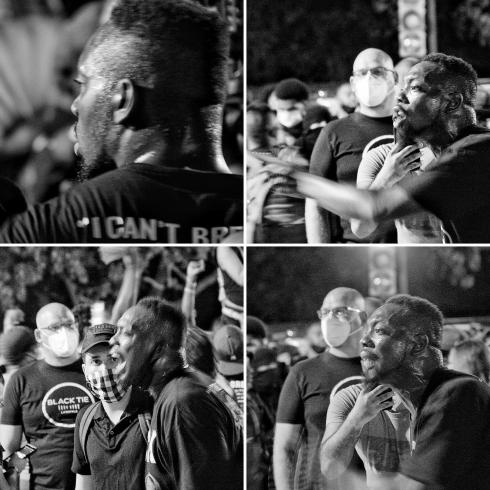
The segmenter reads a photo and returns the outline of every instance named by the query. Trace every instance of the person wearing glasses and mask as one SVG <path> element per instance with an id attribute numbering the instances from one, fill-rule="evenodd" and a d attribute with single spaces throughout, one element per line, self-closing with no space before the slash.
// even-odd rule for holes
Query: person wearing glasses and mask
<path id="1" fill-rule="evenodd" d="M 75 476 L 70 470 L 72 462 L 75 420 L 79 410 L 84 406 L 93 402 L 94 398 L 86 386 L 79 351 L 79 333 L 73 313 L 64 305 L 59 303 L 50 303 L 41 308 L 36 315 L 36 324 L 35 337 L 44 358 L 18 370 L 11 378 L 6 388 L 0 428 L 0 441 L 7 456 L 20 449 L 23 431 L 28 442 L 38 448 L 30 457 L 30 489 L 54 488 L 67 490 L 75 488 Z"/>
<path id="2" fill-rule="evenodd" d="M 329 486 L 320 471 L 320 446 L 325 427 L 326 416 L 330 399 L 338 390 L 361 380 L 361 368 L 359 354 L 362 329 L 366 321 L 364 298 L 359 292 L 350 288 L 340 287 L 328 292 L 318 313 L 321 323 L 322 332 L 329 349 L 317 357 L 300 362 L 292 367 L 282 389 L 279 400 L 275 430 L 273 462 L 275 483 L 278 490 L 308 490 L 338 488 Z M 339 483 L 339 488 L 354 488 L 345 481 Z"/>
<path id="3" fill-rule="evenodd" d="M 378 49 L 369 48 L 358 54 L 353 65 L 353 73 L 349 81 L 359 104 L 358 109 L 344 118 L 328 123 L 318 137 L 311 156 L 309 172 L 314 175 L 321 176 L 338 182 L 355 184 L 359 165 L 365 148 L 393 141 L 392 111 L 395 104 L 395 88 L 397 79 L 392 60 L 388 54 Z M 352 232 L 349 221 L 326 211 L 317 205 L 316 201 L 307 199 L 305 214 L 308 243 L 358 242 L 363 241 Z M 391 225 L 387 225 L 363 240 L 367 242 L 381 242 L 394 241 L 395 237 Z"/>

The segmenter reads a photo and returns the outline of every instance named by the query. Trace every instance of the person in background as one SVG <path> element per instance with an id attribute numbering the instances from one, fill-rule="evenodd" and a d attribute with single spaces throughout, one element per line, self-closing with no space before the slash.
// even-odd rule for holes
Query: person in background
<path id="1" fill-rule="evenodd" d="M 359 109 L 346 117 L 328 124 L 322 131 L 316 142 L 311 158 L 309 169 L 310 174 L 327 178 L 338 182 L 356 184 L 357 172 L 365 147 L 375 140 L 379 142 L 392 141 L 393 128 L 391 116 L 395 100 L 396 75 L 392 60 L 388 54 L 378 49 L 369 48 L 358 54 L 353 65 L 353 72 L 350 82 L 359 104 Z M 306 229 L 309 243 L 356 242 L 360 240 L 353 234 L 348 220 L 326 212 L 314 200 L 308 199 L 305 207 Z M 370 237 L 368 241 L 386 241 L 390 238 L 385 229 L 378 235 Z"/>
<path id="2" fill-rule="evenodd" d="M 19 325 L 23 325 L 25 321 L 25 313 L 19 308 L 10 308 L 5 311 L 3 322 L 3 332 L 6 332 L 12 328 Z"/>
<path id="3" fill-rule="evenodd" d="M 330 398 L 341 388 L 361 380 L 361 369 L 359 355 L 361 332 L 366 320 L 364 299 L 358 291 L 348 288 L 340 287 L 332 290 L 326 295 L 318 313 L 324 338 L 330 349 L 314 358 L 299 362 L 291 368 L 281 391 L 277 413 L 274 441 L 274 479 L 278 490 L 302 489 L 315 490 L 330 488 L 321 473 L 320 462 L 320 447 L 325 427 L 326 416 Z"/>
<path id="4" fill-rule="evenodd" d="M 237 327 L 233 325 L 224 325 L 215 332 L 213 339 L 213 344 L 214 350 L 217 360 L 217 370 L 220 376 L 217 377 L 218 384 L 224 385 L 225 389 L 229 388 L 233 394 L 243 412 L 244 394 L 243 335 L 243 332 Z"/>
<path id="5" fill-rule="evenodd" d="M 266 325 L 263 321 L 256 317 L 248 315 L 246 319 L 246 343 L 247 355 L 253 356 L 257 349 L 261 347 L 265 347 L 267 343 L 268 333 L 268 329 Z"/>
<path id="6" fill-rule="evenodd" d="M 450 349 L 447 368 L 473 375 L 479 378 L 488 385 L 490 381 L 490 352 L 486 344 L 480 340 L 471 339 L 458 342 Z"/>
<path id="7" fill-rule="evenodd" d="M 335 97 L 338 103 L 339 107 L 335 114 L 338 119 L 348 116 L 354 112 L 358 104 L 356 96 L 349 81 L 344 83 L 340 84 L 336 91 Z"/>
<path id="8" fill-rule="evenodd" d="M 116 486 L 129 489 L 144 489 L 145 467 L 144 455 L 148 441 L 149 421 L 151 417 L 152 403 L 150 396 L 138 387 L 122 387 L 116 377 L 117 358 L 111 357 L 109 341 L 116 332 L 116 327 L 110 324 L 89 326 L 81 346 L 83 369 L 87 384 L 97 401 L 82 408 L 77 416 L 75 426 L 72 470 L 76 475 L 76 490 L 111 490 Z"/>
<path id="9" fill-rule="evenodd" d="M 50 303 L 41 308 L 36 315 L 36 329 L 34 333 L 42 354 L 42 359 L 21 368 L 11 376 L 4 395 L 4 407 L 1 415 L 0 441 L 8 456 L 20 448 L 23 432 L 28 442 L 36 446 L 38 450 L 30 456 L 30 489 L 41 490 L 48 488 L 71 490 L 75 489 L 75 474 L 71 472 L 74 438 L 75 418 L 82 407 L 93 402 L 94 398 L 86 386 L 78 350 L 79 342 L 79 332 L 72 312 L 65 306 L 59 303 Z"/>

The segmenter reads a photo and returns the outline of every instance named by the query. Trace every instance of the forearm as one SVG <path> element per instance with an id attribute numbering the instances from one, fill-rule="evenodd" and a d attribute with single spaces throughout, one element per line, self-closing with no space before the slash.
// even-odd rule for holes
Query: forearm
<path id="1" fill-rule="evenodd" d="M 1 424 L 0 427 L 0 443 L 4 449 L 4 456 L 9 456 L 19 449 L 20 449 L 22 437 L 22 428 L 21 426 Z"/>
<path id="2" fill-rule="evenodd" d="M 368 236 L 377 228 L 377 224 L 373 222 L 369 221 L 354 219 L 350 219 L 350 225 L 352 230 L 355 235 L 360 238 L 364 238 Z"/>
<path id="3" fill-rule="evenodd" d="M 294 470 L 295 451 L 293 447 L 288 446 L 284 447 L 278 447 L 274 445 L 273 460 L 274 481 L 277 490 L 290 490 L 293 488 L 292 483 L 292 477 Z"/>
<path id="4" fill-rule="evenodd" d="M 187 278 L 186 281 L 182 298 L 181 307 L 183 313 L 186 318 L 191 325 L 195 325 L 195 299 L 197 284 L 196 280 L 193 278 Z"/>
<path id="5" fill-rule="evenodd" d="M 111 318 L 111 323 L 116 323 L 125 311 L 135 304 L 137 299 L 137 292 L 139 288 L 139 284 L 141 277 L 141 271 L 139 271 L 135 265 L 128 265 L 125 269 L 121 286 L 112 311 Z"/>
<path id="6" fill-rule="evenodd" d="M 322 442 L 320 459 L 322 472 L 327 479 L 332 479 L 336 478 L 346 470 L 352 459 L 356 444 L 359 439 L 364 423 L 354 416 L 351 412 L 344 422 L 336 432 L 323 440 Z"/>
<path id="7" fill-rule="evenodd" d="M 298 173 L 294 176 L 297 176 L 297 188 L 298 192 L 306 197 L 316 201 L 316 205 L 328 210 L 337 215 L 349 218 L 374 221 L 374 209 L 375 211 L 373 192 L 356 188 L 350 185 L 342 184 L 305 173 Z"/>
<path id="8" fill-rule="evenodd" d="M 307 239 L 308 243 L 328 243 L 330 239 L 323 214 L 325 211 L 318 207 L 316 201 L 312 199 L 307 199 L 305 205 L 305 219 Z"/>

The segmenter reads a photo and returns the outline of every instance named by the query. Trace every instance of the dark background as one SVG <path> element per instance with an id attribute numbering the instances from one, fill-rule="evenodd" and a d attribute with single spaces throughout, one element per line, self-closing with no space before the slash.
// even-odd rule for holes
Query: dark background
<path id="1" fill-rule="evenodd" d="M 380 48 L 389 53 L 398 62 L 397 0 L 249 0 L 247 14 L 248 84 L 258 85 L 294 76 L 308 82 L 347 81 L 351 73 L 353 60 L 360 51 L 368 47 Z M 438 37 L 438 50 L 447 54 L 459 56 L 472 64 L 480 77 L 490 77 L 490 2 L 486 0 L 438 0 L 436 4 Z"/>
<path id="2" fill-rule="evenodd" d="M 316 320 L 316 312 L 327 292 L 336 287 L 343 286 L 356 288 L 364 295 L 368 295 L 368 270 L 369 266 L 368 247 L 295 247 L 271 247 L 263 248 L 249 247 L 247 253 L 247 302 L 248 314 L 257 316 L 270 323 L 290 323 Z M 469 317 L 490 315 L 490 248 L 450 247 L 394 247 L 398 264 L 406 262 L 405 272 L 399 267 L 398 278 L 404 275 L 408 286 L 408 293 L 424 297 L 438 305 L 446 317 Z"/>

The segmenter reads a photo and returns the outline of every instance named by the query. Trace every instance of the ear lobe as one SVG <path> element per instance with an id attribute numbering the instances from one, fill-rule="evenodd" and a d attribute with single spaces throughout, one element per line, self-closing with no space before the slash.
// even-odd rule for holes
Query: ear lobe
<path id="1" fill-rule="evenodd" d="M 458 93 L 452 93 L 448 95 L 447 101 L 446 105 L 445 112 L 452 112 L 460 108 L 463 104 L 463 98 L 462 94 Z"/>
<path id="2" fill-rule="evenodd" d="M 35 340 L 39 343 L 41 343 L 41 333 L 37 327 L 34 331 Z"/>
<path id="3" fill-rule="evenodd" d="M 125 121 L 132 115 L 135 105 L 136 93 L 134 85 L 130 79 L 125 78 L 118 81 L 115 88 L 115 92 L 112 98 L 113 116 L 113 121 L 117 124 L 121 124 Z"/>

